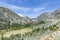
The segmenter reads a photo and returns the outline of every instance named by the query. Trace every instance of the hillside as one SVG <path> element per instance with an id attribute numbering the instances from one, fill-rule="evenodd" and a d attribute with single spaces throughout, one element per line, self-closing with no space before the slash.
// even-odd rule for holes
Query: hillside
<path id="1" fill-rule="evenodd" d="M 0 7 L 0 29 L 6 29 L 7 25 L 8 27 L 13 25 L 17 26 L 15 25 L 22 25 L 26 24 L 31 23 L 31 19 L 30 18 L 26 16 L 27 17 L 22 17 L 17 14 L 9 9 L 8 8 Z"/>

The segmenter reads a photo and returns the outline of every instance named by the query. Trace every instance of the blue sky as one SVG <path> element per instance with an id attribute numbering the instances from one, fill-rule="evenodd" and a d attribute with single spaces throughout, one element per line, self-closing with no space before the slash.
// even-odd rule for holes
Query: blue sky
<path id="1" fill-rule="evenodd" d="M 60 0 L 0 0 L 0 6 L 8 8 L 13 11 L 17 13 L 18 15 L 23 16 L 27 16 L 31 18 L 34 18 L 38 16 L 44 12 L 47 12 L 52 11 L 56 9 L 60 9 Z"/>

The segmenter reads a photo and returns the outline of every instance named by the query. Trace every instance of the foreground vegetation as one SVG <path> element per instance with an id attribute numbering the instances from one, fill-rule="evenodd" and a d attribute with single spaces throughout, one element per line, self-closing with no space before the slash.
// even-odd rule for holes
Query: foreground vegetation
<path id="1" fill-rule="evenodd" d="M 12 27 L 10 26 L 9 28 L 5 29 L 0 32 L 1 36 L 1 40 L 34 40 L 35 39 L 39 40 L 40 38 L 41 37 L 45 35 L 43 34 L 48 34 L 53 32 L 57 30 L 59 27 L 58 28 L 57 24 L 51 25 L 47 27 L 37 28 L 33 28 L 33 26 L 36 26 L 31 23 L 28 24 L 22 25 L 12 25 Z M 22 36 L 22 34 L 18 34 L 14 35 L 12 34 L 9 38 L 5 37 L 4 38 L 4 33 L 10 31 L 19 30 L 24 28 L 30 28 L 34 29 L 33 30 L 29 32 L 24 33 Z M 44 24 L 46 22 L 43 21 L 39 24 Z M 38 23 L 37 25 L 39 25 Z M 28 30 L 29 30 L 30 29 L 28 29 Z M 4 31 L 4 32 L 3 33 L 3 31 Z M 7 36 L 8 36 L 8 35 L 7 34 Z M 30 38 L 31 39 L 29 39 L 29 38 Z"/>
<path id="2" fill-rule="evenodd" d="M 43 27 L 41 28 L 34 29 L 30 32 L 28 32 L 22 35 L 20 34 L 15 35 L 11 35 L 10 38 L 3 38 L 3 40 L 28 40 L 29 37 L 32 37 L 33 35 L 33 37 L 38 35 L 42 36 L 43 34 L 49 30 L 50 30 L 50 33 L 58 29 L 58 28 L 60 28 L 55 25 L 52 25 L 46 28 Z M 28 35 L 28 38 L 25 38 L 27 37 Z"/>

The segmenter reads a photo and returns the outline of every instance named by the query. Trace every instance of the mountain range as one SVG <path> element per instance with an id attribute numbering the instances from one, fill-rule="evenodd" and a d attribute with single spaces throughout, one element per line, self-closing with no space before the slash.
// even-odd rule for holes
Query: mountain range
<path id="1" fill-rule="evenodd" d="M 7 26 L 11 25 L 9 26 L 13 25 L 17 25 L 20 24 L 18 25 L 23 24 L 21 25 L 27 24 L 32 22 L 30 18 L 26 16 L 24 17 L 22 17 L 18 15 L 14 12 L 7 8 L 1 7 L 0 8 L 0 26 Z"/>
<path id="2" fill-rule="evenodd" d="M 14 12 L 7 8 L 1 7 L 0 8 L 0 26 L 4 25 L 2 26 L 9 25 L 13 25 L 20 24 L 18 25 L 22 24 L 22 25 L 30 23 L 37 23 L 41 21 L 41 20 L 45 21 L 49 19 L 60 19 L 60 10 L 58 9 L 59 10 L 55 10 L 52 12 L 47 12 L 43 13 L 36 18 L 34 18 L 32 19 L 26 16 L 24 17 L 18 15 Z"/>

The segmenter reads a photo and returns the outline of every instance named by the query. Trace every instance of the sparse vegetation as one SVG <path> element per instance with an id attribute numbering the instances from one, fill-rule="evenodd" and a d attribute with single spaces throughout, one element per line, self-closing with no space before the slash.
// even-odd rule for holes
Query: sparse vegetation
<path id="1" fill-rule="evenodd" d="M 29 32 L 22 35 L 20 34 L 15 35 L 11 36 L 12 37 L 8 40 L 12 39 L 11 40 L 24 40 L 26 36 L 30 37 L 31 36 L 36 36 L 36 34 L 40 35 L 42 35 L 46 32 L 48 32 L 46 31 L 50 29 L 50 31 L 54 31 L 58 29 L 59 28 L 55 25 L 51 25 L 53 26 L 50 26 L 47 28 L 42 27 L 42 28 L 33 29 L 32 32 Z M 40 34 L 38 34 L 38 33 L 39 33 Z M 21 38 L 22 39 L 20 39 L 20 38 Z"/>

